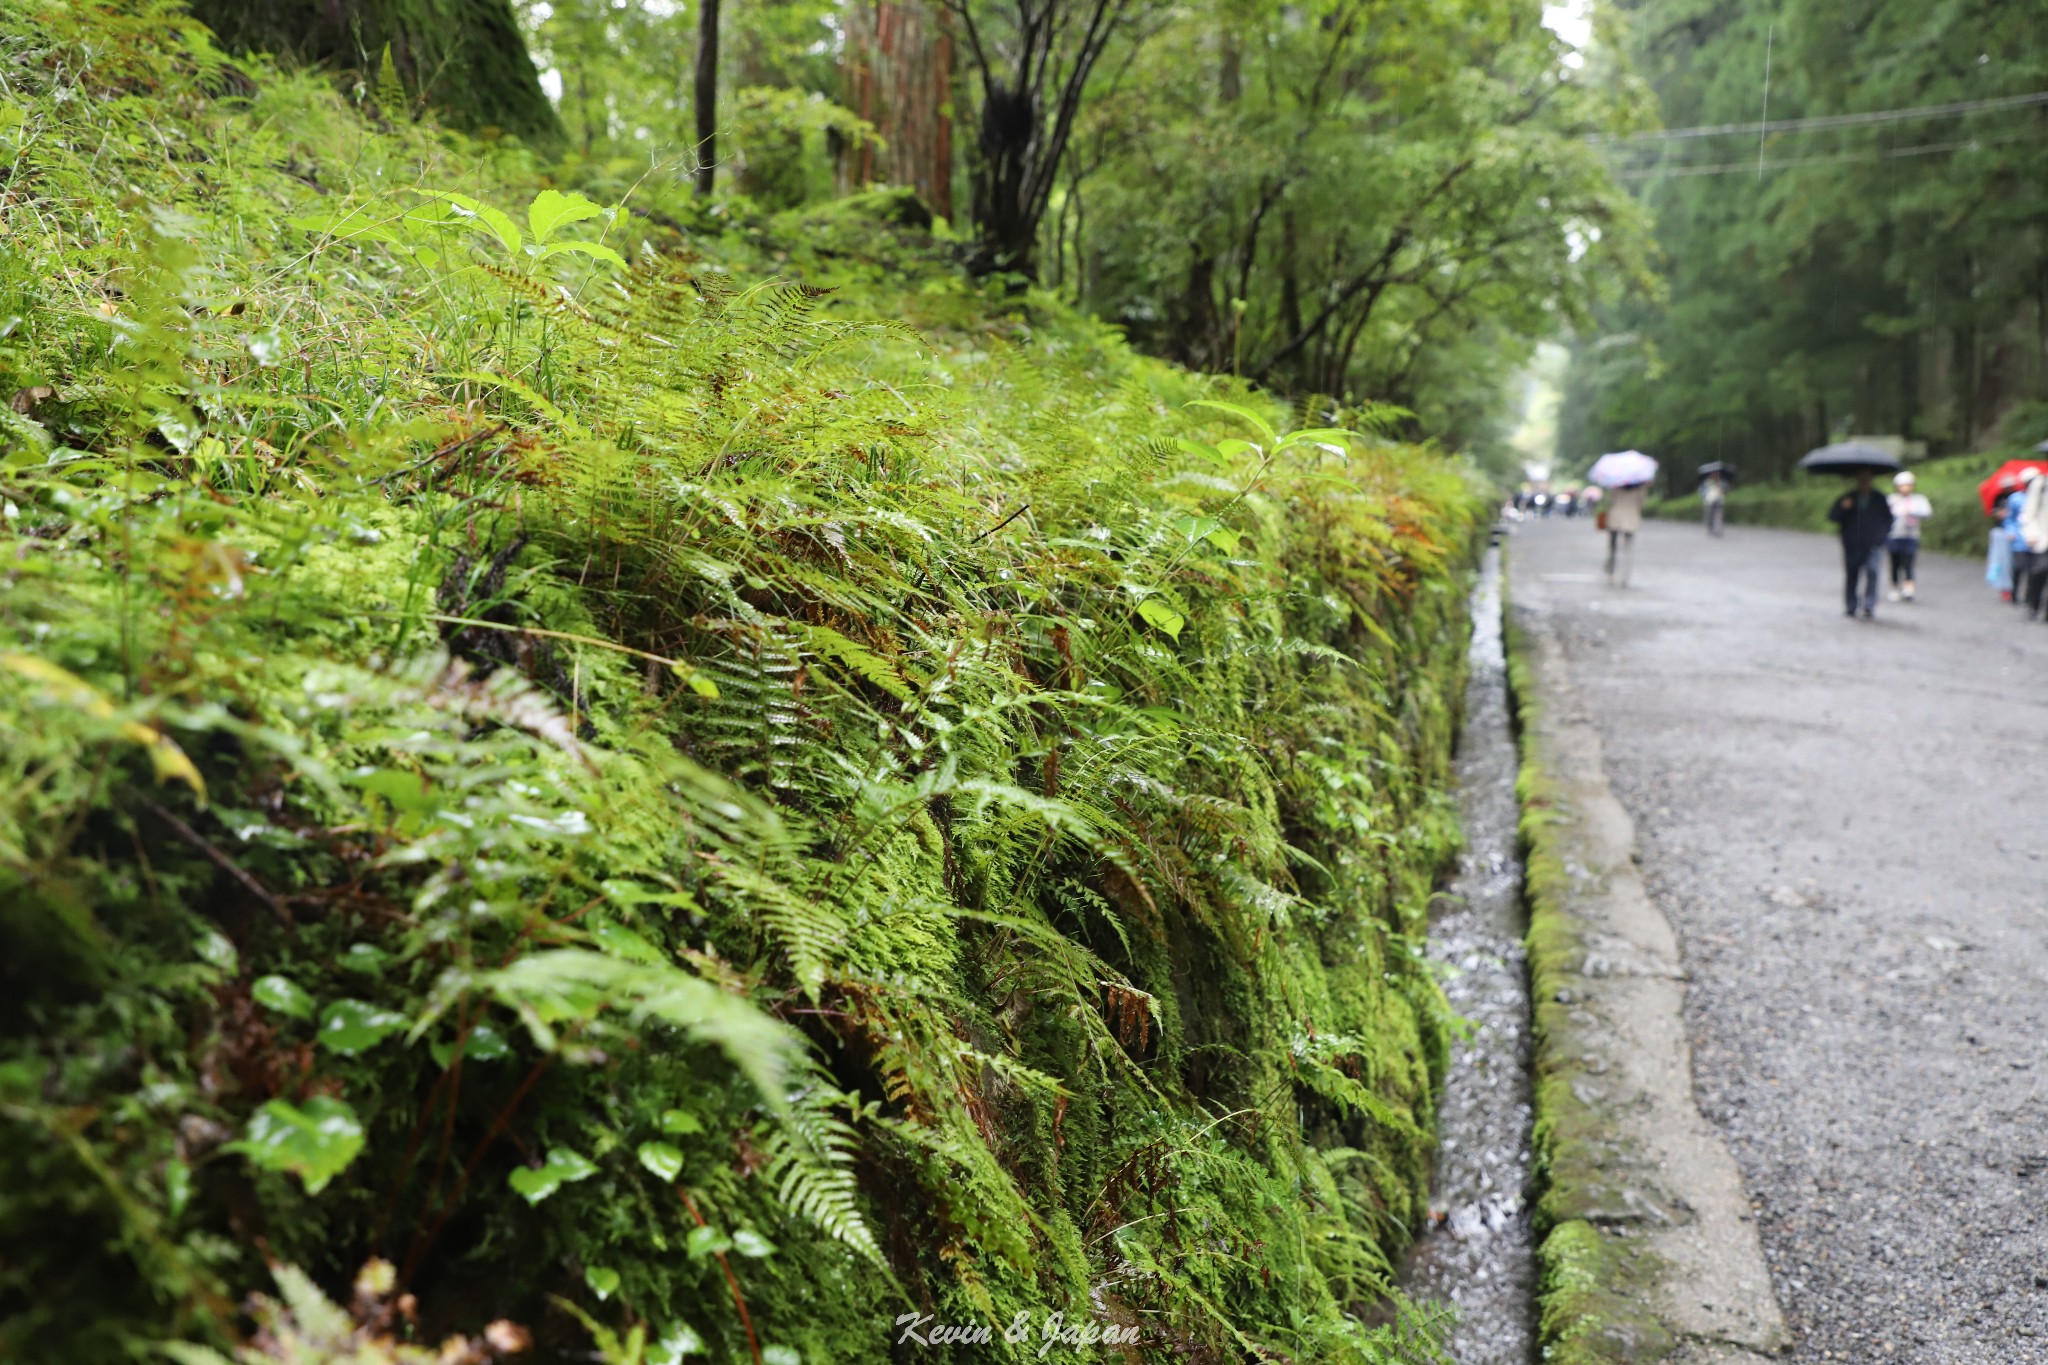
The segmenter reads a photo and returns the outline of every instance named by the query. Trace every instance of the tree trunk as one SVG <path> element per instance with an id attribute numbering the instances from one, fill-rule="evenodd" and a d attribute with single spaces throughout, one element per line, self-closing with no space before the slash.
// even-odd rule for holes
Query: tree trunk
<path id="1" fill-rule="evenodd" d="M 2037 347 L 2035 378 L 2035 392 L 2038 397 L 2048 397 L 2048 256 L 2043 256 L 2037 266 L 2035 296 Z"/>
<path id="2" fill-rule="evenodd" d="M 1131 0 L 1040 0 L 1017 4 L 1015 42 L 995 49 L 984 43 L 967 0 L 942 0 L 962 21 L 967 54 L 982 94 L 973 180 L 977 248 L 968 265 L 975 274 L 1013 273 L 1035 281 L 1037 236 L 1093 70 L 1109 43 L 1123 34 L 1132 21 Z"/>
<path id="3" fill-rule="evenodd" d="M 716 127 L 719 60 L 719 27 L 721 0 L 699 0 L 699 17 L 693 93 L 697 150 L 696 188 L 700 195 L 710 196 L 714 188 L 716 161 Z"/>
<path id="4" fill-rule="evenodd" d="M 948 14 L 920 0 L 857 0 L 846 10 L 847 42 L 843 74 L 848 108 L 874 125 L 883 144 L 865 143 L 844 153 L 838 171 L 843 192 L 875 181 L 911 187 L 933 215 L 951 219 L 953 169 L 951 107 L 954 50 Z"/>
<path id="5" fill-rule="evenodd" d="M 1300 273 L 1298 255 L 1298 228 L 1292 209 L 1283 214 L 1280 269 L 1279 332 L 1284 337 L 1293 337 L 1302 334 L 1304 323 L 1301 302 Z"/>
<path id="6" fill-rule="evenodd" d="M 1216 259 L 1197 244 L 1177 311 L 1177 336 L 1167 339 L 1169 354 L 1191 368 L 1204 371 L 1218 369 L 1228 357 L 1228 336 L 1224 332 L 1214 293 Z"/>
<path id="7" fill-rule="evenodd" d="M 1038 219 L 1031 180 L 1038 163 L 1037 144 L 1040 132 L 1040 110 L 1033 94 L 993 82 L 985 92 L 978 137 L 979 162 L 975 177 L 975 218 L 979 228 L 980 246 L 973 264 L 976 274 L 1014 272 L 1033 277 Z"/>
<path id="8" fill-rule="evenodd" d="M 212 28 L 229 51 L 262 51 L 360 73 L 373 86 L 387 45 L 395 69 L 416 109 L 438 109 L 452 124 L 474 131 L 495 130 L 535 142 L 550 143 L 562 137 L 561 123 L 543 90 L 508 0 L 190 0 L 192 14 Z"/>

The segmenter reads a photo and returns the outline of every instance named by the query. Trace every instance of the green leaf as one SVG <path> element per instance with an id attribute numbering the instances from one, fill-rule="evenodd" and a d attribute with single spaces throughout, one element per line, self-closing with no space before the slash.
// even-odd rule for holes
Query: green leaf
<path id="1" fill-rule="evenodd" d="M 719 1254 L 734 1248 L 732 1239 L 716 1227 L 706 1225 L 692 1228 L 686 1239 L 686 1252 L 693 1258 L 700 1259 L 709 1255 Z"/>
<path id="2" fill-rule="evenodd" d="M 549 245 L 538 252 L 538 258 L 543 260 L 564 253 L 577 253 L 614 265 L 621 269 L 628 269 L 628 264 L 622 255 L 611 247 L 599 243 L 576 240 L 567 240 Z"/>
<path id="3" fill-rule="evenodd" d="M 189 1203 L 192 1190 L 192 1169 L 182 1162 L 173 1160 L 166 1167 L 164 1184 L 167 1213 L 175 1219 Z"/>
<path id="4" fill-rule="evenodd" d="M 364 1129 L 351 1108 L 345 1102 L 328 1096 L 314 1096 L 301 1108 L 281 1099 L 269 1101 L 251 1117 L 242 1139 L 227 1145 L 226 1150 L 240 1152 L 261 1168 L 300 1175 L 308 1194 L 316 1194 L 349 1165 L 365 1145 Z"/>
<path id="5" fill-rule="evenodd" d="M 586 1283 L 597 1296 L 600 1301 L 608 1300 L 610 1296 L 618 1290 L 622 1279 L 619 1273 L 613 1268 L 592 1266 L 586 1269 L 585 1275 Z"/>
<path id="6" fill-rule="evenodd" d="M 311 1019 L 315 1011 L 315 1002 L 311 996 L 290 979 L 281 975 L 271 974 L 258 978 L 253 985 L 251 993 L 257 1003 L 272 1011 L 300 1019 Z"/>
<path id="7" fill-rule="evenodd" d="M 670 1108 L 664 1111 L 660 1120 L 661 1130 L 672 1134 L 685 1135 L 702 1132 L 704 1127 L 702 1121 L 693 1114 L 681 1109 Z"/>
<path id="8" fill-rule="evenodd" d="M 522 379 L 489 371 L 473 370 L 448 373 L 440 377 L 451 380 L 483 384 L 508 389 L 545 416 L 563 427 L 572 435 L 582 435 L 582 429 L 573 416 L 559 407 Z"/>
<path id="9" fill-rule="evenodd" d="M 341 954 L 338 960 L 340 965 L 349 970 L 366 973 L 374 973 L 380 971 L 389 956 L 384 952 L 370 943 L 356 943 Z"/>
<path id="10" fill-rule="evenodd" d="M 429 792 L 425 781 L 419 774 L 405 770 L 379 769 L 360 772 L 352 779 L 354 784 L 366 792 L 380 797 L 396 811 L 412 814 L 423 813 L 433 810 L 438 803 Z"/>
<path id="11" fill-rule="evenodd" d="M 522 235 L 510 217 L 499 210 L 472 197 L 453 192 L 415 189 L 416 193 L 449 205 L 457 219 L 467 220 L 470 226 L 490 232 L 510 253 L 519 253 L 523 243 Z"/>
<path id="12" fill-rule="evenodd" d="M 471 1029 L 463 1049 L 464 1062 L 487 1062 L 501 1060 L 512 1055 L 512 1048 L 501 1033 L 488 1024 L 478 1024 Z M 444 1069 L 453 1063 L 455 1050 L 453 1039 L 431 1043 L 429 1050 L 437 1065 Z"/>
<path id="13" fill-rule="evenodd" d="M 815 653 L 836 659 L 869 683 L 900 701 L 909 701 L 911 690 L 897 666 L 862 644 L 827 626 L 791 621 L 790 625 L 796 629 Z"/>
<path id="14" fill-rule="evenodd" d="M 317 1036 L 322 1046 L 343 1055 L 356 1055 L 373 1047 L 406 1024 L 405 1016 L 355 999 L 342 999 L 330 1005 L 323 1014 Z"/>
<path id="15" fill-rule="evenodd" d="M 219 932 L 211 930 L 201 934 L 195 941 L 194 948 L 200 958 L 208 964 L 224 972 L 232 974 L 238 970 L 239 955 L 232 941 Z"/>
<path id="16" fill-rule="evenodd" d="M 388 227 L 362 215 L 362 210 L 356 209 L 341 213 L 297 217 L 287 220 L 289 226 L 315 235 L 331 236 L 337 241 L 363 239 L 397 245 L 402 244 L 402 238 Z"/>
<path id="17" fill-rule="evenodd" d="M 1334 428 L 1302 428 L 1288 433 L 1281 443 L 1280 448 L 1311 444 L 1333 446 L 1341 450 L 1349 447 L 1350 443 L 1358 439 L 1358 434 L 1348 429 Z"/>
<path id="18" fill-rule="evenodd" d="M 647 1365 L 680 1365 L 686 1356 L 704 1354 L 706 1349 L 703 1339 L 695 1330 L 684 1324 L 676 1324 L 669 1329 L 650 1350 L 647 1357 Z"/>
<path id="19" fill-rule="evenodd" d="M 802 1365 L 802 1355 L 795 1348 L 784 1345 L 768 1345 L 761 1348 L 761 1357 L 762 1365 Z"/>
<path id="20" fill-rule="evenodd" d="M 557 229 L 567 224 L 602 215 L 603 209 L 580 193 L 565 194 L 553 189 L 545 189 L 535 196 L 528 209 L 527 220 L 534 243 L 538 245 L 549 241 Z"/>
<path id="21" fill-rule="evenodd" d="M 789 1058 L 801 1047 L 799 1036 L 750 1002 L 674 966 L 655 967 L 584 949 L 557 949 L 529 953 L 478 980 L 502 1004 L 520 1013 L 537 1045 L 551 1051 L 559 1042 L 554 1026 L 568 1020 L 593 1018 L 600 1012 L 619 1008 L 638 1021 L 655 1021 L 685 1030 L 690 1036 L 719 1045 L 755 1085 L 767 1106 L 779 1110 L 785 1102 L 782 1079 Z"/>
<path id="22" fill-rule="evenodd" d="M 599 920 L 592 924 L 590 932 L 600 945 L 615 956 L 640 963 L 657 966 L 667 965 L 670 960 L 667 955 L 641 935 L 629 928 L 608 920 Z"/>
<path id="23" fill-rule="evenodd" d="M 575 1150 L 567 1148 L 553 1148 L 540 1168 L 521 1167 L 511 1172 L 508 1183 L 531 1204 L 537 1204 L 551 1195 L 562 1185 L 587 1179 L 598 1172 L 596 1166 Z"/>
<path id="24" fill-rule="evenodd" d="M 465 1049 L 465 1056 L 471 1060 L 488 1061 L 504 1060 L 512 1055 L 512 1048 L 502 1034 L 488 1023 L 475 1025 L 471 1030 Z"/>
<path id="25" fill-rule="evenodd" d="M 1138 613 L 1145 621 L 1176 640 L 1185 623 L 1184 616 L 1160 599 L 1148 597 L 1138 604 Z"/>
<path id="26" fill-rule="evenodd" d="M 1270 448 L 1277 443 L 1278 438 L 1273 428 L 1257 413 L 1241 405 L 1217 400 L 1194 400 L 1188 406 L 1212 409 L 1237 417 L 1253 427 L 1258 432 L 1266 446 Z"/>
<path id="27" fill-rule="evenodd" d="M 674 1146 L 662 1142 L 650 1141 L 640 1145 L 637 1151 L 638 1158 L 643 1167 L 665 1183 L 672 1183 L 680 1176 L 684 1161 L 682 1152 Z"/>
<path id="28" fill-rule="evenodd" d="M 756 1231 L 744 1228 L 736 1230 L 732 1235 L 733 1247 L 742 1255 L 750 1258 L 759 1259 L 773 1255 L 776 1249 L 773 1243 Z"/>

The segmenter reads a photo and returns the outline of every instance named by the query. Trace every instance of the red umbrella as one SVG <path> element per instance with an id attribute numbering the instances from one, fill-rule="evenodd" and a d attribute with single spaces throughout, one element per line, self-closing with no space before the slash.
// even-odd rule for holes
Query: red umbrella
<path id="1" fill-rule="evenodd" d="M 1986 515 L 1992 515 L 1994 504 L 1998 497 L 2021 488 L 2030 473 L 2039 472 L 2048 477 L 2048 460 L 2032 459 L 2008 461 L 1979 485 L 1980 498 Z"/>

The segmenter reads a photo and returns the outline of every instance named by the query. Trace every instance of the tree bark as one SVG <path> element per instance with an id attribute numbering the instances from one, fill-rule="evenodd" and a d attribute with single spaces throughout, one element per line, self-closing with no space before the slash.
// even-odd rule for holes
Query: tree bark
<path id="1" fill-rule="evenodd" d="M 1039 104 L 1034 92 L 993 83 L 985 90 L 978 137 L 979 163 L 975 180 L 975 216 L 981 241 L 974 264 L 977 273 L 1016 272 L 1035 279 L 1035 250 L 1039 214 L 1034 211 L 1033 178 L 1039 162 L 1037 147 L 1040 124 Z"/>
<path id="2" fill-rule="evenodd" d="M 911 187 L 932 214 L 951 219 L 953 162 L 951 106 L 954 49 L 948 13 L 919 0 L 857 0 L 847 9 L 847 49 L 843 69 L 847 107 L 875 126 L 882 144 L 866 143 L 845 152 L 839 167 L 843 192 L 877 181 Z"/>
<path id="3" fill-rule="evenodd" d="M 561 123 L 543 90 L 508 0 L 190 0 L 192 14 L 213 29 L 228 51 L 257 50 L 359 73 L 374 84 L 387 45 L 397 73 L 416 107 L 437 109 L 451 124 L 473 131 L 496 130 L 534 142 L 547 144 L 562 138 Z"/>
<path id="4" fill-rule="evenodd" d="M 699 0 L 698 30 L 693 93 L 697 151 L 696 189 L 700 195 L 709 196 L 714 189 L 716 162 L 716 129 L 719 62 L 719 29 L 721 0 Z"/>
<path id="5" fill-rule="evenodd" d="M 1038 231 L 1079 112 L 1089 77 L 1108 44 L 1126 29 L 1133 0 L 1011 0 L 1012 37 L 998 48 L 983 41 L 972 0 L 940 0 L 961 22 L 967 57 L 980 88 L 981 103 L 973 181 L 977 249 L 969 264 L 975 274 L 1012 273 L 1035 280 Z"/>

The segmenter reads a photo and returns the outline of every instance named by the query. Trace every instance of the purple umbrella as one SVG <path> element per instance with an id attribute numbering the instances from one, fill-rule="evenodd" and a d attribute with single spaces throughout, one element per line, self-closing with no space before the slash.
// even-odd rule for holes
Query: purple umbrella
<path id="1" fill-rule="evenodd" d="M 1621 488 L 1648 484 L 1654 481 L 1659 467 L 1656 460 L 1638 451 L 1629 450 L 1602 455 L 1593 465 L 1587 475 L 1588 480 L 1607 488 Z"/>

